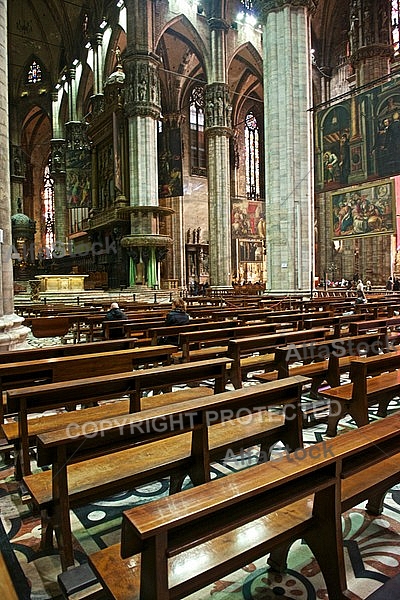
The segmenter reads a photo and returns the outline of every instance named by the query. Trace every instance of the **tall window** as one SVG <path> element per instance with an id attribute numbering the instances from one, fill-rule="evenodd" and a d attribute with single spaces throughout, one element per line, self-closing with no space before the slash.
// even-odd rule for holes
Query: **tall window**
<path id="1" fill-rule="evenodd" d="M 257 120 L 252 111 L 249 111 L 246 116 L 245 121 L 245 142 L 246 164 L 246 194 L 249 199 L 260 199 L 260 165 L 259 142 L 259 130 Z"/>
<path id="2" fill-rule="evenodd" d="M 41 82 L 42 76 L 40 64 L 35 61 L 33 61 L 28 70 L 28 76 L 27 74 L 28 83 L 36 83 Z"/>
<path id="3" fill-rule="evenodd" d="M 189 120 L 190 124 L 190 141 L 191 163 L 191 172 L 195 175 L 206 175 L 205 145 L 204 130 L 204 88 L 197 86 L 193 88 L 190 98 L 190 116 Z"/>
<path id="4" fill-rule="evenodd" d="M 54 236 L 54 180 L 51 178 L 49 165 L 46 165 L 44 173 L 43 182 L 42 207 L 42 212 L 44 223 L 44 236 L 45 240 L 46 254 L 53 249 L 55 241 Z"/>
<path id="5" fill-rule="evenodd" d="M 392 29 L 392 36 L 394 51 L 395 56 L 399 56 L 400 51 L 399 44 L 400 40 L 399 37 L 399 29 L 400 25 L 399 21 L 400 5 L 400 0 L 392 0 L 392 9 L 391 13 Z"/>

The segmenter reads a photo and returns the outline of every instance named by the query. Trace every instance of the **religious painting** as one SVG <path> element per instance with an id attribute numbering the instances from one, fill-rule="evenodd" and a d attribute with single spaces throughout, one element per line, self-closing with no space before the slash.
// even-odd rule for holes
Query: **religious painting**
<path id="1" fill-rule="evenodd" d="M 341 239 L 351 237 L 390 234 L 394 233 L 395 221 L 395 199 L 393 182 L 388 180 L 373 184 L 348 188 L 337 193 L 331 194 L 332 224 L 333 239 Z"/>
<path id="2" fill-rule="evenodd" d="M 181 140 L 181 132 L 179 128 L 164 127 L 158 134 L 158 168 L 159 190 L 159 198 L 182 196 L 183 192 L 182 163 Z"/>
<path id="3" fill-rule="evenodd" d="M 91 153 L 87 148 L 66 149 L 66 183 L 67 205 L 69 209 L 86 207 L 90 207 L 91 201 Z"/>
<path id="4" fill-rule="evenodd" d="M 328 190 L 339 189 L 346 185 L 353 185 L 368 178 L 385 178 L 389 176 L 400 174 L 400 84 L 396 81 L 388 81 L 357 93 L 352 93 L 352 101 L 349 97 L 339 101 L 327 102 L 315 109 L 314 119 L 316 179 L 317 188 Z"/>
<path id="5" fill-rule="evenodd" d="M 255 239 L 265 239 L 265 209 L 264 202 L 260 201 L 246 200 L 236 200 L 232 202 L 232 215 L 231 219 L 232 237 L 234 239 L 246 238 Z"/>

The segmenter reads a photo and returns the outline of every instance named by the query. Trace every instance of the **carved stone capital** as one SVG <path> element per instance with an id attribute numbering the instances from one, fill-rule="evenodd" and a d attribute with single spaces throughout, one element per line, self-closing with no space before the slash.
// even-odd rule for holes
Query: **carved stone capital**
<path id="1" fill-rule="evenodd" d="M 205 114 L 206 128 L 218 127 L 227 128 L 231 128 L 231 120 L 232 106 L 230 100 L 228 88 L 227 84 L 221 83 L 214 83 L 207 86 L 205 90 Z"/>
<path id="2" fill-rule="evenodd" d="M 160 83 L 158 73 L 159 63 L 151 57 L 137 57 L 133 56 L 126 59 L 124 65 L 126 76 L 125 99 L 125 110 L 129 116 L 151 116 L 156 119 L 159 118 L 161 110 L 161 100 Z"/>
<path id="3" fill-rule="evenodd" d="M 316 11 L 318 4 L 318 0 L 253 0 L 253 6 L 256 13 L 258 14 L 261 21 L 265 21 L 268 14 L 269 13 L 274 10 L 279 10 L 285 6 L 302 7 L 307 7 L 312 15 Z"/>

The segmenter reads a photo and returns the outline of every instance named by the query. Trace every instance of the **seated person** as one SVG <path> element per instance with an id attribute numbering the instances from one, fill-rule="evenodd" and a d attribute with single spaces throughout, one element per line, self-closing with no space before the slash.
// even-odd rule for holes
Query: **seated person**
<path id="1" fill-rule="evenodd" d="M 118 302 L 112 302 L 110 308 L 105 315 L 105 320 L 110 321 L 126 320 L 127 318 L 126 314 L 119 307 Z M 115 339 L 119 338 L 124 337 L 124 330 L 123 326 L 119 327 L 113 327 L 109 329 L 109 339 Z"/>
<path id="2" fill-rule="evenodd" d="M 181 297 L 177 297 L 172 300 L 172 304 L 171 311 L 167 315 L 165 323 L 166 326 L 170 326 L 183 325 L 189 323 L 190 317 L 186 312 L 186 304 Z M 169 344 L 178 345 L 178 338 L 177 334 L 172 336 L 167 336 L 159 339 L 159 343 L 164 344 Z"/>

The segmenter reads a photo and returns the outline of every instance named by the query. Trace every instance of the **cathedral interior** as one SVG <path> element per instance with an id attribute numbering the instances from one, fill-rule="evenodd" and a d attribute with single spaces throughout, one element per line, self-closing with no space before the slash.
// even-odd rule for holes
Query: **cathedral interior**
<path id="1" fill-rule="evenodd" d="M 3 77 L 9 81 L 3 97 L 3 148 L 10 147 L 3 157 L 1 211 L 4 315 L 11 315 L 14 295 L 27 288 L 27 282 L 42 274 L 85 274 L 85 289 L 134 289 L 200 290 L 246 284 L 270 292 L 310 292 L 319 282 L 363 279 L 382 286 L 389 275 L 399 272 L 396 195 L 400 169 L 399 4 L 397 0 L 79 0 L 12 0 L 3 6 Z"/>

